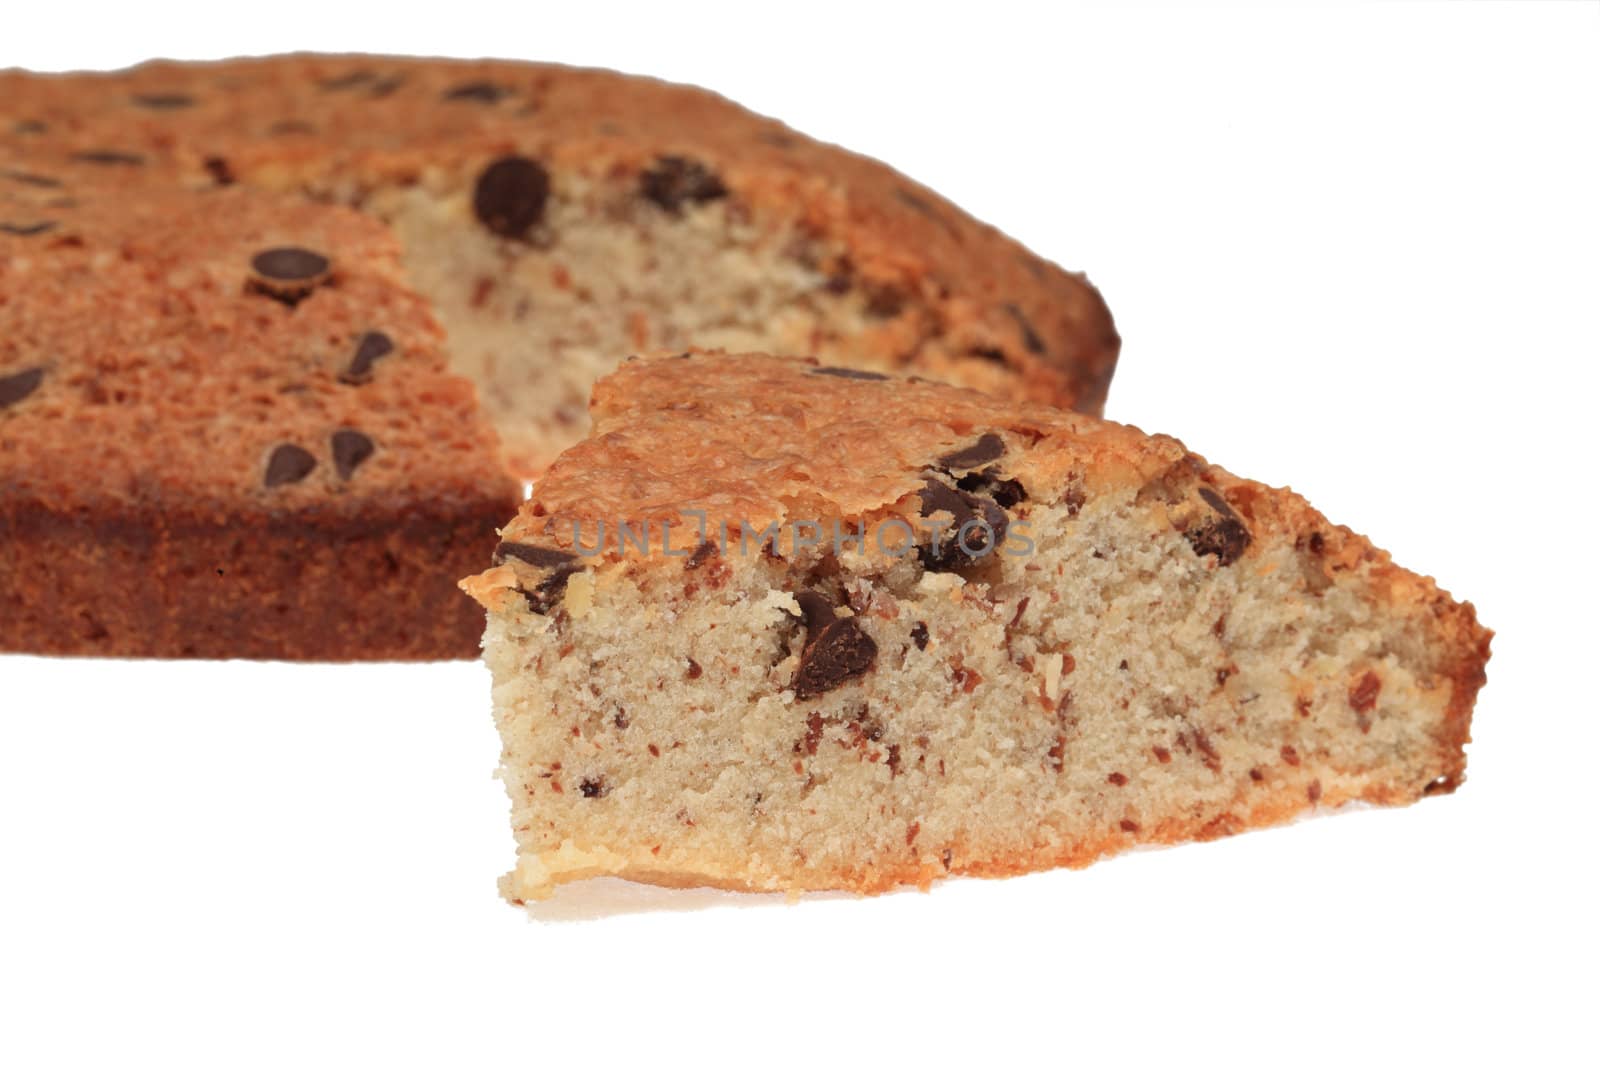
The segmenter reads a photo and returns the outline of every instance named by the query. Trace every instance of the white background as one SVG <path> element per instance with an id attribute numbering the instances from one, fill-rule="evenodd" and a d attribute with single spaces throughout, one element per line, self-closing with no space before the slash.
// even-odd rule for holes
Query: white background
<path id="1" fill-rule="evenodd" d="M 489 1062 L 976 1060 L 1397 1062 L 1595 1060 L 1595 832 L 1597 472 L 1591 445 L 1597 358 L 1600 9 L 1587 4 L 1065 9 L 1004 4 L 616 6 L 373 5 L 273 3 L 158 6 L 15 5 L 0 36 L 0 64 L 52 69 L 302 48 L 512 56 L 618 67 L 708 85 L 813 134 L 883 158 L 1103 286 L 1126 339 L 1109 414 L 1172 434 L 1241 474 L 1293 487 L 1477 606 L 1498 633 L 1462 791 L 1406 810 L 1353 812 L 1205 845 L 1139 853 L 1090 868 L 861 900 L 753 901 L 711 893 L 566 893 L 536 922 L 497 900 L 493 881 L 512 859 L 484 669 L 476 664 L 347 667 L 0 660 L 0 1061 L 43 1062 Z"/>

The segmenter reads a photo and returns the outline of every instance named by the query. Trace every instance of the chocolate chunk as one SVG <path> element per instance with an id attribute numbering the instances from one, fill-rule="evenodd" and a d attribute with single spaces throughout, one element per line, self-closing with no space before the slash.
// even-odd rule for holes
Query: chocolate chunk
<path id="1" fill-rule="evenodd" d="M 965 448 L 946 454 L 938 459 L 938 465 L 950 470 L 965 470 L 980 467 L 1004 455 L 1006 448 L 1002 439 L 995 433 L 985 433 L 973 444 Z"/>
<path id="2" fill-rule="evenodd" d="M 44 378 L 44 367 L 34 367 L 22 371 L 0 374 L 0 410 L 4 410 L 26 398 L 38 389 Z"/>
<path id="3" fill-rule="evenodd" d="M 20 171 L 8 170 L 0 173 L 8 180 L 41 188 L 60 188 L 63 183 L 52 177 Z"/>
<path id="4" fill-rule="evenodd" d="M 216 185 L 223 186 L 235 184 L 236 178 L 227 160 L 219 156 L 211 156 L 204 159 L 203 164 L 204 168 Z"/>
<path id="5" fill-rule="evenodd" d="M 372 81 L 376 76 L 373 71 L 364 69 L 357 69 L 346 74 L 323 80 L 318 83 L 320 89 L 327 91 L 339 91 L 359 86 Z"/>
<path id="6" fill-rule="evenodd" d="M 339 380 L 347 384 L 358 385 L 371 380 L 373 364 L 379 359 L 390 354 L 394 349 L 394 344 L 388 335 L 379 331 L 367 331 L 359 339 L 355 353 L 346 369 L 339 376 Z"/>
<path id="7" fill-rule="evenodd" d="M 503 541 L 497 545 L 492 560 L 493 565 L 499 565 L 509 559 L 515 559 L 539 568 L 552 568 L 575 563 L 579 558 L 576 554 L 562 550 L 534 545 Z"/>
<path id="8" fill-rule="evenodd" d="M 531 610 L 538 614 L 546 614 L 564 594 L 565 589 L 571 576 L 582 570 L 582 566 L 575 563 L 566 563 L 560 565 L 536 585 L 532 590 L 524 589 L 520 591 Z"/>
<path id="9" fill-rule="evenodd" d="M 918 555 L 927 570 L 948 571 L 968 565 L 989 555 L 1005 542 L 1009 521 L 1004 511 L 993 501 L 954 488 L 934 478 L 928 478 L 919 494 L 922 515 L 929 518 L 943 511 L 952 517 L 951 524 L 943 529 L 939 538 L 929 545 L 919 546 Z"/>
<path id="10" fill-rule="evenodd" d="M 684 568 L 687 571 L 697 570 L 707 562 L 717 551 L 717 542 L 708 539 L 702 541 L 685 561 Z"/>
<path id="11" fill-rule="evenodd" d="M 312 454 L 302 447 L 292 444 L 283 444 L 276 447 L 271 454 L 267 466 L 264 483 L 267 488 L 274 488 L 282 485 L 300 482 L 310 474 L 316 465 L 316 460 Z"/>
<path id="12" fill-rule="evenodd" d="M 249 288 L 293 307 L 310 295 L 315 288 L 329 280 L 330 262 L 324 255 L 299 247 L 279 247 L 260 252 L 252 258 L 251 265 L 255 276 L 250 280 Z"/>
<path id="13" fill-rule="evenodd" d="M 143 156 L 133 153 L 111 150 L 91 150 L 74 153 L 71 158 L 77 161 L 99 165 L 122 166 L 141 166 L 145 161 Z"/>
<path id="14" fill-rule="evenodd" d="M 703 203 L 724 197 L 728 194 L 728 190 L 719 177 L 699 162 L 681 156 L 662 156 L 647 170 L 640 174 L 640 195 L 672 214 L 680 215 L 685 203 Z"/>
<path id="15" fill-rule="evenodd" d="M 7 222 L 0 222 L 0 232 L 23 237 L 34 236 L 45 233 L 57 228 L 58 223 L 52 220 L 42 220 L 36 222 L 23 224 Z"/>
<path id="16" fill-rule="evenodd" d="M 371 438 L 359 431 L 348 429 L 342 429 L 332 434 L 331 445 L 336 471 L 341 480 L 349 480 L 355 470 L 375 452 L 375 445 Z"/>
<path id="17" fill-rule="evenodd" d="M 1218 515 L 1213 520 L 1188 531 L 1184 535 L 1197 555 L 1211 555 L 1217 557 L 1219 566 L 1228 566 L 1239 559 L 1252 541 L 1252 536 L 1240 517 L 1221 495 L 1209 487 L 1201 487 L 1198 494 Z"/>
<path id="18" fill-rule="evenodd" d="M 861 628 L 856 617 L 836 617 L 830 602 L 820 594 L 807 590 L 795 594 L 805 615 L 807 636 L 793 684 L 796 699 L 808 700 L 837 688 L 852 679 L 867 673 L 874 666 L 877 650 L 875 642 Z"/>
<path id="19" fill-rule="evenodd" d="M 491 232 L 507 238 L 521 239 L 543 218 L 550 191 L 549 174 L 539 162 L 520 156 L 507 156 L 493 162 L 482 172 L 475 186 L 473 204 L 475 216 Z"/>
<path id="20" fill-rule="evenodd" d="M 586 798 L 603 798 L 609 791 L 609 787 L 604 777 L 584 778 L 580 783 L 580 794 Z"/>
<path id="21" fill-rule="evenodd" d="M 1020 482 L 1014 479 L 1000 479 L 997 468 L 992 467 L 984 470 L 969 472 L 956 481 L 957 487 L 965 492 L 985 494 L 1002 508 L 1010 509 L 1028 499 L 1028 494 Z M 1076 515 L 1076 510 L 1069 507 L 1069 512 Z"/>
<path id="22" fill-rule="evenodd" d="M 1029 352 L 1036 355 L 1044 355 L 1046 351 L 1046 346 L 1033 327 L 1030 321 L 1016 304 L 1009 303 L 1003 306 L 1007 312 L 1014 320 L 1018 326 L 1023 338 L 1024 345 Z"/>
<path id="23" fill-rule="evenodd" d="M 970 357 L 996 363 L 1004 364 L 1008 361 L 1004 350 L 994 346 L 983 345 L 969 347 L 966 354 Z"/>
<path id="24" fill-rule="evenodd" d="M 913 625 L 910 635 L 913 642 L 919 650 L 926 650 L 929 639 L 929 630 L 925 622 L 918 622 Z"/>
<path id="25" fill-rule="evenodd" d="M 448 101 L 466 101 L 493 104 L 514 93 L 510 88 L 487 81 L 474 81 L 452 87 L 444 93 L 443 98 Z"/>
<path id="26" fill-rule="evenodd" d="M 811 369 L 809 373 L 818 375 L 863 381 L 884 381 L 889 380 L 889 375 L 846 367 L 817 367 Z"/>
<path id="27" fill-rule="evenodd" d="M 192 96 L 180 93 L 159 93 L 155 94 L 138 94 L 132 97 L 133 103 L 137 106 L 151 110 L 163 111 L 184 109 L 193 106 L 196 102 Z"/>

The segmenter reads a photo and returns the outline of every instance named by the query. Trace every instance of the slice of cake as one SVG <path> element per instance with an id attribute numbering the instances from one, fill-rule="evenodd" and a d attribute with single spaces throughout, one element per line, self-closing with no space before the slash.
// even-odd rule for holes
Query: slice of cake
<path id="1" fill-rule="evenodd" d="M 630 362 L 596 387 L 592 436 L 559 458 L 507 529 L 490 570 L 462 584 L 489 610 L 486 644 L 519 858 L 503 889 L 514 901 L 540 897 L 563 881 L 605 874 L 656 883 L 775 890 L 839 888 L 872 892 L 958 873 L 997 875 L 1085 862 L 1136 844 L 1210 838 L 1354 800 L 1396 805 L 1457 787 L 1490 639 L 1472 611 L 1291 493 L 1234 477 L 1167 437 L 1040 407 L 1020 406 L 945 386 L 766 357 L 700 353 Z"/>

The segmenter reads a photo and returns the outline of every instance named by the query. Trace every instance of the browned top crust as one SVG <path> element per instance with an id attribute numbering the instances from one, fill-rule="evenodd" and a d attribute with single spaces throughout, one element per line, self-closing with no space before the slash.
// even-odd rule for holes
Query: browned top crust
<path id="1" fill-rule="evenodd" d="M 664 159 L 682 160 L 681 177 L 703 164 L 743 205 L 789 217 L 846 250 L 828 270 L 870 291 L 909 292 L 937 310 L 938 328 L 973 356 L 973 368 L 1003 366 L 1014 394 L 1081 410 L 1100 411 L 1119 346 L 1106 306 L 1082 277 L 1061 270 L 880 163 L 813 141 L 702 90 L 608 72 L 532 64 L 403 59 L 390 57 L 297 55 L 209 64 L 152 63 L 119 73 L 44 76 L 14 71 L 0 73 L 0 258 L 37 255 L 65 245 L 116 253 L 92 205 L 106 197 L 123 206 L 158 188 L 204 189 L 233 184 L 359 206 L 367 191 L 381 184 L 412 183 L 443 171 L 463 181 L 496 158 L 514 152 L 542 160 L 556 185 L 575 176 L 644 173 Z M 36 353 L 13 344 L 0 352 L 0 374 Z M 60 291 L 32 285 L 30 301 L 56 301 Z M 187 209 L 174 208 L 175 218 L 147 223 L 170 233 Z M 987 381 L 977 368 L 960 380 Z"/>
<path id="2" fill-rule="evenodd" d="M 398 245 L 383 226 L 347 209 L 290 201 L 237 187 L 196 192 L 143 190 L 120 203 L 101 197 L 73 208 L 73 234 L 0 250 L 0 509 L 40 506 L 60 514 L 122 515 L 145 508 L 173 521 L 222 522 L 246 512 L 367 521 L 422 510 L 439 516 L 481 509 L 486 502 L 515 500 L 515 486 L 500 466 L 493 431 L 478 417 L 473 387 L 447 371 L 440 331 L 424 303 L 402 281 Z"/>

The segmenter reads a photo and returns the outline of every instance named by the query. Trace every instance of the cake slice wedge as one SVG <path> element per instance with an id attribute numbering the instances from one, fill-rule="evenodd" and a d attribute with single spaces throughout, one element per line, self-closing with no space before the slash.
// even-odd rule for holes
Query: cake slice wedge
<path id="1" fill-rule="evenodd" d="M 1472 611 L 1291 493 L 1235 477 L 1170 439 L 1081 415 L 1009 403 L 951 387 L 770 357 L 697 352 L 631 360 L 595 388 L 592 435 L 556 461 L 506 530 L 491 569 L 462 585 L 488 609 L 486 644 L 518 856 L 502 890 L 515 902 L 541 897 L 565 881 L 606 874 L 652 883 L 764 890 L 845 889 L 871 893 L 957 874 L 1000 875 L 1087 862 L 1134 845 L 1212 838 L 1355 800 L 1399 805 L 1456 788 L 1491 637 Z"/>

